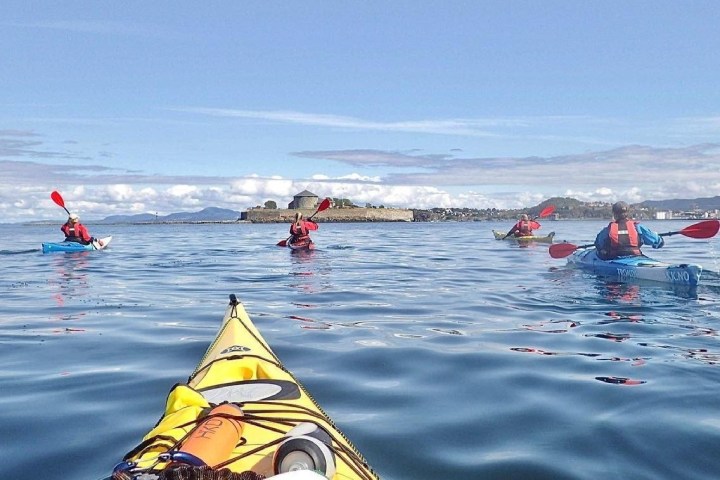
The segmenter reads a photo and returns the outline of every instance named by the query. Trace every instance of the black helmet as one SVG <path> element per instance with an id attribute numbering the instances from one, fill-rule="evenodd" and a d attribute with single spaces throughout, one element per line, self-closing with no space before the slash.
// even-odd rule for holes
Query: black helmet
<path id="1" fill-rule="evenodd" d="M 618 201 L 612 205 L 612 211 L 614 216 L 617 217 L 626 217 L 629 211 L 629 207 L 627 203 L 622 201 Z"/>

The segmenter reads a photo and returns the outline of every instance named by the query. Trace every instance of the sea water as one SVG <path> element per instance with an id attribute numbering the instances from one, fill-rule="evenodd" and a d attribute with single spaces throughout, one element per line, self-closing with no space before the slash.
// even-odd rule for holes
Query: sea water
<path id="1" fill-rule="evenodd" d="M 114 236 L 106 251 L 41 254 L 40 242 L 61 240 L 57 226 L 12 225 L 0 242 L 0 436 L 0 479 L 100 479 L 136 445 L 161 416 L 168 391 L 175 383 L 185 381 L 216 334 L 231 293 L 236 294 L 272 348 L 384 479 L 716 479 L 720 473 L 720 290 L 718 241 L 669 236 L 663 249 L 645 251 L 661 261 L 702 264 L 705 269 L 699 288 L 686 290 L 655 284 L 621 284 L 567 267 L 565 259 L 551 259 L 547 244 L 520 245 L 494 240 L 491 229 L 508 230 L 511 224 L 489 223 L 322 224 L 314 236 L 318 250 L 300 255 L 274 245 L 288 235 L 286 225 L 88 225 L 94 237 Z M 590 244 L 604 222 L 546 221 L 539 233 L 556 232 L 555 240 Z M 667 221 L 646 224 L 659 232 L 679 230 L 693 222 Z"/>

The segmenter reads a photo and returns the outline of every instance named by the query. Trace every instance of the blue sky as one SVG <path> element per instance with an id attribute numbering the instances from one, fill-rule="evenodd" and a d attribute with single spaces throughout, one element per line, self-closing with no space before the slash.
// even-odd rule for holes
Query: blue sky
<path id="1" fill-rule="evenodd" d="M 526 208 L 554 196 L 603 201 L 706 197 L 720 195 L 720 9 L 715 1 L 513 1 L 336 1 L 50 1 L 4 1 L 0 21 L 0 212 L 7 221 L 51 219 L 65 215 L 48 197 L 53 189 L 61 192 L 69 208 L 87 220 L 115 214 L 193 212 L 212 205 L 241 211 L 271 199 L 283 206 L 305 188 L 321 196 L 348 197 L 356 203 L 415 208 L 441 207 Z"/>

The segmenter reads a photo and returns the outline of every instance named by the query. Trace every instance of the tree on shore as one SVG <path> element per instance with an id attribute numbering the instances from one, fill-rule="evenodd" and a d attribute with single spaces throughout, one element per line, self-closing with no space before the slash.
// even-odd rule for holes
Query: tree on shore
<path id="1" fill-rule="evenodd" d="M 356 207 L 350 199 L 344 198 L 332 198 L 332 203 L 335 208 L 347 208 Z"/>

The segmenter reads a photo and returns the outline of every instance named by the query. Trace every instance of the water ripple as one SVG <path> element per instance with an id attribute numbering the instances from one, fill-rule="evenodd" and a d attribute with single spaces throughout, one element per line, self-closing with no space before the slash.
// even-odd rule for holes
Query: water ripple
<path id="1" fill-rule="evenodd" d="M 491 229 L 506 229 L 507 225 L 483 222 L 460 224 L 323 224 L 314 236 L 319 249 L 303 256 L 275 246 L 288 229 L 277 225 L 237 225 L 113 226 L 114 243 L 107 251 L 42 256 L 38 245 L 56 235 L 56 228 L 22 227 L 21 241 L 0 243 L 6 275 L 0 281 L 0 362 L 0 426 L 8 439 L 3 449 L 5 478 L 101 478 L 156 423 L 171 385 L 186 380 L 217 331 L 229 293 L 236 293 L 274 350 L 385 479 L 483 478 L 584 479 L 611 478 L 654 479 L 715 479 L 719 470 L 720 423 L 717 414 L 720 308 L 720 257 L 716 239 L 705 241 L 674 237 L 653 256 L 675 262 L 698 262 L 706 267 L 700 287 L 685 289 L 648 283 L 618 284 L 572 269 L 548 255 L 547 245 L 519 246 L 493 239 Z M 603 222 L 554 222 L 556 237 L 575 242 L 591 239 Z M 662 224 L 662 231 L 683 228 L 683 223 Z"/>

